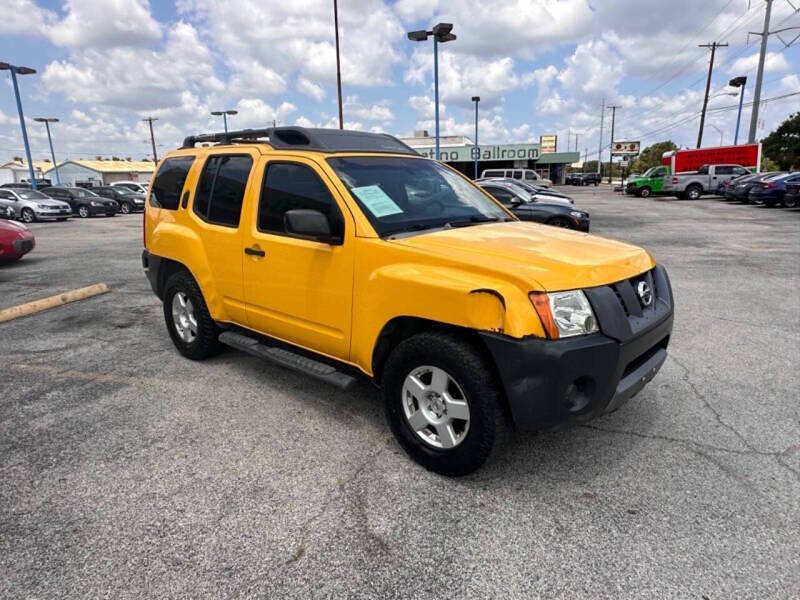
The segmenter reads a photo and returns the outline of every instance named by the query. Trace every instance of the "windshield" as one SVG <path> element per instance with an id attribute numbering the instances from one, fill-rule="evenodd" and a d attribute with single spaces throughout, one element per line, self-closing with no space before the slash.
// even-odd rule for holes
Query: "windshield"
<path id="1" fill-rule="evenodd" d="M 656 171 L 657 167 L 651 167 L 644 172 L 641 177 L 645 178 L 648 177 L 652 176 L 652 174 Z"/>
<path id="2" fill-rule="evenodd" d="M 328 159 L 329 163 L 349 191 L 379 235 L 383 236 L 401 232 L 452 226 L 463 226 L 492 221 L 513 220 L 500 206 L 458 174 L 436 162 L 422 159 L 393 157 L 349 157 Z M 520 189 L 521 194 L 528 194 Z"/>
<path id="3" fill-rule="evenodd" d="M 40 192 L 33 190 L 27 190 L 23 191 L 18 191 L 17 193 L 20 198 L 27 200 L 39 200 L 37 199 L 48 200 L 52 198 Z"/>

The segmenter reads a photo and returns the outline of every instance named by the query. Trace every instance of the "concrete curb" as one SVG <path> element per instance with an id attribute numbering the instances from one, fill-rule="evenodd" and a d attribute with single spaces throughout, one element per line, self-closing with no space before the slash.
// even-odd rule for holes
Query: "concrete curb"
<path id="1" fill-rule="evenodd" d="M 73 290 L 56 295 L 0 310 L 0 323 L 9 321 L 34 314 L 59 306 L 69 303 L 85 299 L 111 291 L 107 284 L 100 283 L 85 287 Z"/>

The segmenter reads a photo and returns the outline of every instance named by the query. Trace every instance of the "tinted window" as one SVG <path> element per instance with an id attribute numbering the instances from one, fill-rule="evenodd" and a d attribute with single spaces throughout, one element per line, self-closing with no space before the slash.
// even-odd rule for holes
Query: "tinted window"
<path id="1" fill-rule="evenodd" d="M 258 217 L 258 229 L 261 231 L 285 234 L 284 215 L 288 210 L 299 209 L 310 209 L 319 211 L 328 217 L 334 235 L 343 235 L 343 230 L 340 225 L 339 231 L 334 231 L 334 223 L 341 223 L 338 210 L 327 187 L 312 169 L 304 165 L 284 163 L 275 163 L 268 165 L 261 194 Z"/>
<path id="2" fill-rule="evenodd" d="M 504 176 L 504 172 L 500 170 L 487 170 L 483 172 L 483 177 L 489 178 L 490 177 L 502 177 Z"/>
<path id="3" fill-rule="evenodd" d="M 511 206 L 515 202 L 515 198 L 513 194 L 506 190 L 501 188 L 491 187 L 485 187 L 484 189 L 502 203 L 507 206 Z"/>
<path id="4" fill-rule="evenodd" d="M 729 175 L 733 173 L 733 167 L 729 166 L 717 166 L 715 169 L 715 174 L 718 175 Z"/>
<path id="5" fill-rule="evenodd" d="M 736 175 L 743 175 L 748 173 L 749 172 L 745 169 L 741 167 L 734 167 L 732 172 Z"/>
<path id="6" fill-rule="evenodd" d="M 211 223 L 234 227 L 238 227 L 245 189 L 252 165 L 251 156 L 224 155 L 217 155 L 209 158 L 201 175 L 194 201 L 194 211 L 200 216 Z"/>
<path id="7" fill-rule="evenodd" d="M 708 166 L 706 165 L 704 165 L 697 169 L 697 173 L 700 174 L 708 174 Z"/>
<path id="8" fill-rule="evenodd" d="M 14 195 L 12 193 L 4 191 L 0 191 L 0 198 L 9 199 L 15 199 Z"/>
<path id="9" fill-rule="evenodd" d="M 525 175 L 525 179 L 530 180 L 536 180 L 537 178 L 536 174 L 532 172 L 526 172 Z"/>
<path id="10" fill-rule="evenodd" d="M 522 172 L 520 171 L 513 171 L 512 174 L 513 178 L 516 179 L 522 179 Z"/>
<path id="11" fill-rule="evenodd" d="M 150 195 L 150 205 L 171 210 L 177 210 L 185 180 L 195 157 L 175 157 L 166 159 L 162 163 L 154 181 Z"/>

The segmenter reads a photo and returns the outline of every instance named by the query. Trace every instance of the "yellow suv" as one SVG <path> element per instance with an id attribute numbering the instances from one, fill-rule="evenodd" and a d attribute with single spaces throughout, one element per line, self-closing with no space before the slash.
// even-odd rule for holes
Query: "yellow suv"
<path id="1" fill-rule="evenodd" d="M 664 363 L 673 320 L 673 298 L 667 274 L 645 250 L 627 244 L 520 220 L 462 175 L 437 161 L 426 159 L 392 136 L 350 131 L 282 127 L 192 136 L 163 159 L 151 184 L 145 216 L 143 267 L 163 306 L 168 331 L 179 352 L 193 360 L 209 357 L 229 345 L 348 390 L 363 375 L 381 386 L 389 425 L 406 452 L 427 468 L 448 475 L 468 474 L 483 464 L 508 421 L 522 429 L 539 429 L 569 421 L 582 421 L 613 410 L 642 389 Z"/>

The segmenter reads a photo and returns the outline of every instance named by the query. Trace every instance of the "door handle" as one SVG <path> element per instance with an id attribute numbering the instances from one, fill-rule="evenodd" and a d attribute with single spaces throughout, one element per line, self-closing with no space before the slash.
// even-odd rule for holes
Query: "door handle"
<path id="1" fill-rule="evenodd" d="M 265 252 L 265 251 L 257 247 L 245 247 L 244 250 L 245 254 L 252 255 L 250 256 L 255 256 L 264 257 L 266 253 Z"/>

